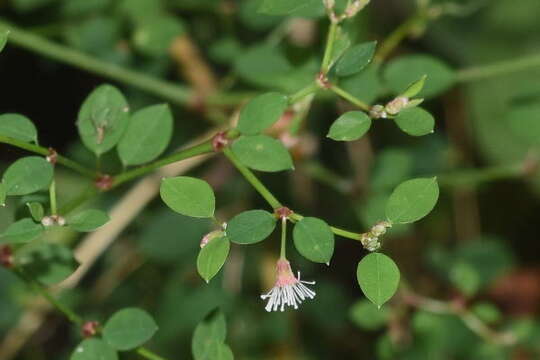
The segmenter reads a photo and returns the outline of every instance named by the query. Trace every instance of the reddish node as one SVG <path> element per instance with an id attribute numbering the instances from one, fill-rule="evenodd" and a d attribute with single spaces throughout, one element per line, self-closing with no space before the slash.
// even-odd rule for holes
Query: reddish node
<path id="1" fill-rule="evenodd" d="M 9 269 L 14 267 L 13 254 L 12 248 L 8 245 L 5 245 L 0 247 L 0 266 L 4 267 Z"/>
<path id="2" fill-rule="evenodd" d="M 58 153 L 52 148 L 48 148 L 49 153 L 47 157 L 46 155 L 46 160 L 53 165 L 54 165 L 57 163 Z"/>
<path id="3" fill-rule="evenodd" d="M 104 174 L 105 175 L 100 175 L 95 181 L 95 185 L 98 189 L 102 191 L 106 191 L 111 189 L 113 184 L 113 179 L 110 175 Z"/>
<path id="4" fill-rule="evenodd" d="M 216 153 L 220 151 L 229 144 L 229 140 L 226 133 L 224 132 L 219 132 L 213 137 L 212 142 L 213 149 Z"/>
<path id="5" fill-rule="evenodd" d="M 293 214 L 293 211 L 286 207 L 282 207 L 275 210 L 275 215 L 280 219 L 285 219 L 289 217 Z"/>
<path id="6" fill-rule="evenodd" d="M 96 335 L 98 331 L 100 325 L 99 322 L 95 321 L 88 321 L 83 324 L 81 329 L 83 337 L 88 338 Z"/>
<path id="7" fill-rule="evenodd" d="M 328 78 L 325 73 L 321 72 L 319 72 L 316 77 L 316 81 L 319 86 L 324 89 L 328 89 L 331 88 L 331 84 Z"/>

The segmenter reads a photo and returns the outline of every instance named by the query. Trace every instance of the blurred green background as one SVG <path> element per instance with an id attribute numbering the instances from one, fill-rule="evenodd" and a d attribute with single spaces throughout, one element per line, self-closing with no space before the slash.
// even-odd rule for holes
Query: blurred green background
<path id="1" fill-rule="evenodd" d="M 260 295 L 271 286 L 273 260 L 278 252 L 278 232 L 262 244 L 244 247 L 234 246 L 227 265 L 208 285 L 198 277 L 195 265 L 200 239 L 214 224 L 173 214 L 158 199 L 152 202 L 112 245 L 77 287 L 61 297 L 89 319 L 103 320 L 121 307 L 140 306 L 154 315 L 160 328 L 149 346 L 170 359 L 191 358 L 191 335 L 197 323 L 216 305 L 225 311 L 228 323 L 228 341 L 237 359 L 540 359 L 540 324 L 538 317 L 540 298 L 540 229 L 538 225 L 540 177 L 535 170 L 540 142 L 540 131 L 534 131 L 540 121 L 540 68 L 459 84 L 424 103 L 436 118 L 436 133 L 419 139 L 406 136 L 391 124 L 379 123 L 369 134 L 369 139 L 345 145 L 325 139 L 326 131 L 345 105 L 330 96 L 320 96 L 313 105 L 306 125 L 296 135 L 296 172 L 262 175 L 263 181 L 287 204 L 304 214 L 320 217 L 337 226 L 362 231 L 382 219 L 385 200 L 398 183 L 416 176 L 440 176 L 443 180 L 440 201 L 431 215 L 413 226 L 396 226 L 384 240 L 383 250 L 396 261 L 409 285 L 418 293 L 445 301 L 462 302 L 494 329 L 509 331 L 519 340 L 511 347 L 485 342 L 456 317 L 424 311 L 396 298 L 378 311 L 364 299 L 355 279 L 356 264 L 365 251 L 354 242 L 338 238 L 331 267 L 310 263 L 291 251 L 291 263 L 309 280 L 316 280 L 317 297 L 296 311 L 266 313 Z M 316 5 L 292 18 L 257 14 L 260 0 L 0 0 L 0 19 L 108 62 L 182 85 L 193 80 L 177 68 L 187 66 L 181 56 L 171 56 L 170 45 L 179 38 L 188 38 L 215 75 L 222 92 L 278 90 L 290 93 L 303 87 L 317 71 L 328 21 Z M 417 38 L 408 39 L 392 54 L 389 62 L 409 54 L 430 54 L 457 70 L 540 53 L 540 1 L 534 0 L 452 1 L 459 12 L 433 20 Z M 0 56 L 0 113 L 15 112 L 29 116 L 38 127 L 41 142 L 92 166 L 94 159 L 78 140 L 75 121 L 80 104 L 95 86 L 110 80 L 51 60 L 9 43 Z M 8 272 L 0 269 L 0 354 L 21 340 L 17 351 L 1 360 L 66 359 L 79 341 L 77 331 L 57 313 L 48 313 L 32 332 L 21 328 L 21 318 L 28 308 L 35 308 L 35 295 Z M 217 157 L 190 172 L 207 180 L 214 187 L 218 200 L 218 219 L 225 221 L 242 210 L 268 207 L 224 159 Z M 354 41 L 381 40 L 414 13 L 414 1 L 375 0 L 346 28 Z M 175 134 L 170 151 L 224 120 L 211 114 L 232 113 L 234 106 L 205 109 L 174 106 Z M 389 99 L 383 79 L 374 72 L 348 84 L 348 90 L 367 102 Z M 58 174 L 60 203 L 75 196 L 87 185 L 69 171 Z M 134 109 L 165 100 L 117 82 Z M 26 212 L 23 198 L 0 208 L 0 230 Z M 527 176 L 475 176 L 511 166 L 528 166 Z M 108 209 L 123 196 L 130 184 L 101 198 L 93 205 Z M 0 151 L 1 169 L 25 153 L 2 144 Z M 66 231 L 47 234 L 54 241 L 76 243 L 81 239 Z M 103 163 L 112 172 L 121 168 L 113 152 Z M 513 126 L 524 117 L 532 119 L 531 125 Z M 432 0 L 436 4 L 449 4 L 446 0 Z"/>

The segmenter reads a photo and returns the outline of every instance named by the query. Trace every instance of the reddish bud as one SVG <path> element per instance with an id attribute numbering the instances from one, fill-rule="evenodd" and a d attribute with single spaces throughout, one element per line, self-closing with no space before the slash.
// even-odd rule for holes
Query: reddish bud
<path id="1" fill-rule="evenodd" d="M 320 87 L 324 89 L 329 89 L 331 86 L 331 84 L 328 78 L 325 73 L 321 72 L 319 72 L 316 77 L 316 81 L 319 86 Z"/>

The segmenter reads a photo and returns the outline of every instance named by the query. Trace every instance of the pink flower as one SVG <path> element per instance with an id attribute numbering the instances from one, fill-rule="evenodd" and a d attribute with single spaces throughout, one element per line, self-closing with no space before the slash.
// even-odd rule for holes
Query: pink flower
<path id="1" fill-rule="evenodd" d="M 313 299 L 315 297 L 316 293 L 303 284 L 313 285 L 316 282 L 302 281 L 300 278 L 300 272 L 298 272 L 298 277 L 295 277 L 291 269 L 290 263 L 285 259 L 279 259 L 276 268 L 276 275 L 277 277 L 275 286 L 266 294 L 260 295 L 263 300 L 269 299 L 265 308 L 267 312 L 279 310 L 284 311 L 285 306 L 290 306 L 296 308 L 307 298 Z"/>

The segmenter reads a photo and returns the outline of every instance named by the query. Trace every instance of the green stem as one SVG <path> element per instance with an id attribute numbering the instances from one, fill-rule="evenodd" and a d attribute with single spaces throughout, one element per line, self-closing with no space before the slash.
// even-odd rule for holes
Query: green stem
<path id="1" fill-rule="evenodd" d="M 370 111 L 370 106 L 366 103 L 357 98 L 351 94 L 342 89 L 335 85 L 331 85 L 330 90 L 334 92 L 335 93 L 361 109 L 368 112 Z"/>
<path id="2" fill-rule="evenodd" d="M 374 62 L 379 64 L 383 62 L 387 57 L 403 40 L 407 36 L 408 36 L 415 27 L 422 25 L 428 20 L 427 11 L 424 9 L 420 9 L 412 16 L 398 27 L 382 42 L 377 51 L 374 57 Z"/>
<path id="3" fill-rule="evenodd" d="M 222 149 L 224 154 L 231 162 L 244 177 L 259 193 L 270 205 L 273 209 L 277 209 L 282 207 L 282 205 L 279 201 L 253 173 L 239 161 L 229 148 Z"/>
<path id="4" fill-rule="evenodd" d="M 488 65 L 472 67 L 458 71 L 457 76 L 457 80 L 460 82 L 468 82 L 486 79 L 488 78 L 505 75 L 534 68 L 540 68 L 540 54 L 536 54 L 534 55 L 516 59 L 514 60 L 507 60 Z"/>
<path id="5" fill-rule="evenodd" d="M 329 28 L 327 40 L 324 53 L 323 60 L 321 66 L 321 72 L 326 75 L 329 70 L 330 64 L 332 58 L 332 54 L 337 31 L 338 27 L 338 23 L 334 22 L 331 22 Z"/>
<path id="6" fill-rule="evenodd" d="M 331 226 L 330 227 L 330 228 L 334 234 L 347 238 L 358 241 L 360 241 L 362 234 L 360 233 L 351 232 L 337 227 Z M 298 221 L 302 220 L 304 216 L 297 213 L 293 213 L 290 217 L 293 221 Z"/>
<path id="7" fill-rule="evenodd" d="M 286 259 L 286 239 L 287 231 L 286 233 L 287 225 L 287 218 L 285 217 L 284 216 L 281 220 L 282 225 L 281 240 L 280 259 Z"/>
<path id="8" fill-rule="evenodd" d="M 55 180 L 53 179 L 49 188 L 50 201 L 50 205 L 51 215 L 57 215 L 57 210 L 56 191 Z"/>
<path id="9" fill-rule="evenodd" d="M 178 85 L 152 77 L 136 71 L 126 69 L 118 65 L 103 61 L 70 48 L 56 43 L 0 20 L 0 28 L 6 28 L 10 30 L 9 43 L 34 52 L 49 58 L 84 70 L 94 74 L 132 86 L 179 105 L 191 105 L 196 98 L 196 94 L 192 90 L 187 87 Z M 208 97 L 205 102 L 212 105 L 236 104 L 245 100 L 246 94 L 223 94 L 219 93 Z"/>
<path id="10" fill-rule="evenodd" d="M 441 186 L 453 186 L 457 187 L 472 186 L 476 186 L 483 183 L 501 180 L 516 178 L 524 175 L 524 164 L 513 164 L 511 165 L 504 165 L 475 169 L 469 169 L 452 172 L 438 176 L 438 181 Z"/>
<path id="11" fill-rule="evenodd" d="M 153 171 L 159 168 L 185 159 L 204 154 L 213 152 L 212 140 L 208 140 L 200 144 L 190 147 L 151 163 L 120 174 L 114 178 L 113 188 L 118 186 L 128 181 Z"/>
<path id="12" fill-rule="evenodd" d="M 0 135 L 0 143 L 4 143 L 38 154 L 45 156 L 51 155 L 49 149 L 36 145 L 24 142 L 20 140 L 5 136 Z M 94 178 L 98 175 L 92 170 L 88 169 L 74 161 L 67 158 L 58 154 L 57 155 L 57 163 L 58 163 L 79 173 L 90 178 Z"/>
<path id="13" fill-rule="evenodd" d="M 145 347 L 141 347 L 136 350 L 137 354 L 138 354 L 147 359 L 154 360 L 166 360 L 166 359 L 154 353 L 148 349 L 144 348 Z"/>
<path id="14" fill-rule="evenodd" d="M 14 269 L 13 272 L 26 283 L 36 292 L 42 296 L 54 307 L 60 312 L 64 314 L 71 322 L 77 325 L 82 325 L 84 321 L 82 318 L 69 308 L 57 300 L 39 283 L 35 280 L 30 277 L 21 269 Z"/>
<path id="15" fill-rule="evenodd" d="M 319 90 L 319 86 L 314 82 L 303 88 L 294 94 L 289 96 L 288 102 L 290 106 L 291 105 L 294 104 L 299 101 L 305 97 L 314 93 Z"/>

